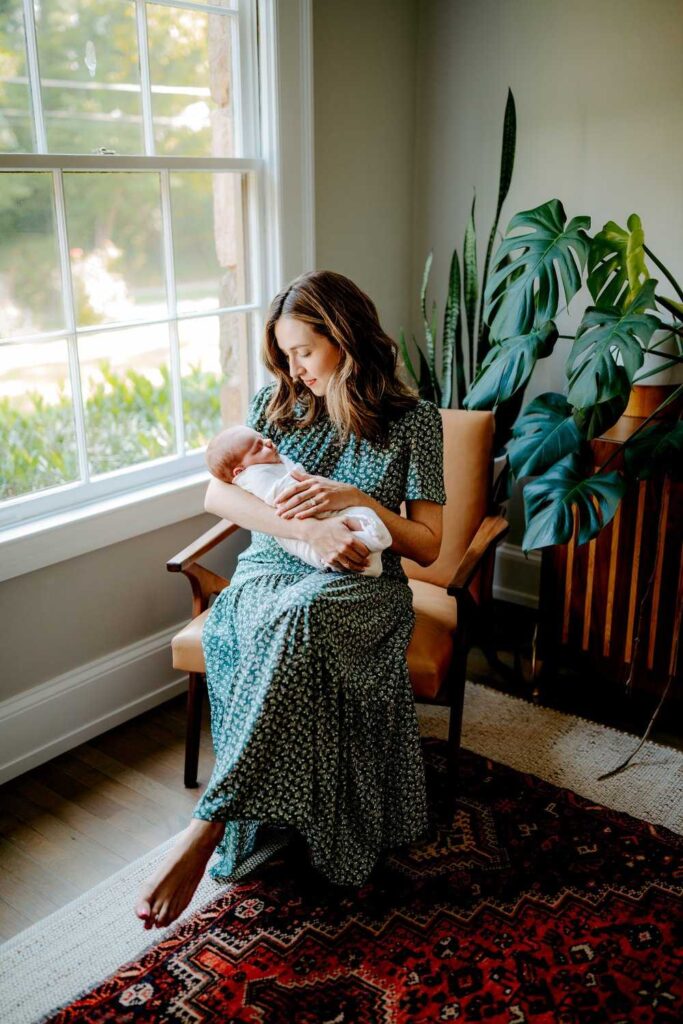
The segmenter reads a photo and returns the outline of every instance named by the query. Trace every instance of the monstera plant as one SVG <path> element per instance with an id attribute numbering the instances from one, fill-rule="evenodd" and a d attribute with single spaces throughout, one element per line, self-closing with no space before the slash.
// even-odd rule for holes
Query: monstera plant
<path id="1" fill-rule="evenodd" d="M 577 215 L 568 222 L 562 203 L 555 198 L 536 208 L 514 215 L 489 267 L 485 261 L 477 355 L 479 359 L 467 393 L 458 396 L 458 407 L 494 410 L 496 422 L 495 453 L 504 459 L 503 471 L 497 477 L 494 501 L 508 498 L 513 480 L 533 477 L 523 488 L 526 524 L 522 547 L 525 551 L 568 542 L 573 532 L 573 508 L 578 514 L 578 543 L 592 539 L 613 518 L 629 478 L 643 478 L 659 470 L 673 474 L 680 471 L 683 430 L 681 420 L 657 419 L 658 412 L 681 397 L 683 385 L 674 390 L 596 472 L 589 442 L 617 422 L 627 406 L 632 387 L 654 373 L 683 362 L 683 291 L 673 276 L 645 244 L 640 218 L 632 213 L 625 229 L 610 220 L 594 238 L 589 235 L 590 217 Z M 462 380 L 460 338 L 460 281 L 452 272 L 444 326 L 441 381 L 436 380 L 434 330 L 428 331 L 427 357 L 421 356 L 420 378 L 413 373 L 422 395 L 448 408 L 451 404 L 448 381 L 454 353 L 457 380 Z M 525 390 L 538 360 L 550 355 L 558 343 L 571 342 L 565 363 L 566 393 L 549 392 L 536 397 L 520 414 Z M 555 321 L 585 284 L 594 304 L 586 307 L 575 335 L 560 335 Z M 650 275 L 648 259 L 661 273 L 677 297 L 663 295 L 658 280 Z M 646 354 L 666 360 L 653 370 L 641 372 Z M 606 471 L 610 461 L 624 448 L 624 469 Z M 675 351 L 663 351 L 655 337 L 664 330 Z M 466 285 L 464 290 L 468 328 L 473 306 Z M 425 313 L 426 274 L 422 294 L 423 317 Z"/>
<path id="2" fill-rule="evenodd" d="M 673 474 L 680 470 L 683 445 L 683 425 L 680 420 L 656 419 L 658 413 L 682 394 L 683 385 L 674 390 L 596 472 L 589 442 L 613 425 L 626 410 L 632 386 L 663 367 L 638 375 L 647 353 L 663 358 L 665 367 L 683 362 L 683 290 L 671 274 L 646 246 L 639 216 L 632 214 L 625 229 L 610 221 L 592 239 L 588 234 L 590 218 L 579 215 L 568 222 L 561 202 L 556 199 L 513 217 L 494 258 L 486 288 L 484 312 L 492 344 L 463 403 L 465 408 L 499 410 L 525 387 L 538 359 L 550 354 L 560 339 L 572 342 L 565 363 L 566 393 L 548 392 L 534 399 L 514 423 L 506 449 L 509 466 L 506 483 L 508 495 L 511 479 L 535 478 L 523 488 L 526 528 L 522 546 L 524 551 L 567 542 L 573 533 L 573 508 L 578 515 L 578 544 L 590 540 L 611 520 L 625 491 L 628 476 L 639 480 L 659 470 Z M 594 303 L 585 309 L 575 336 L 560 335 L 555 322 L 562 300 L 566 309 L 583 284 L 583 276 Z M 660 293 L 657 279 L 650 276 L 646 256 L 662 272 L 678 298 L 674 299 Z M 676 353 L 665 352 L 652 342 L 655 332 L 663 329 L 675 342 Z M 624 469 L 606 471 L 609 463 L 624 448 Z"/>

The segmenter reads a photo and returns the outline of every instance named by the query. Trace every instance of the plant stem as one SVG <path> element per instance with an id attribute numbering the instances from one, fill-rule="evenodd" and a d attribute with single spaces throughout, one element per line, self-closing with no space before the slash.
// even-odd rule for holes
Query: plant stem
<path id="1" fill-rule="evenodd" d="M 662 352 L 656 349 L 647 349 L 648 354 L 656 355 L 661 357 L 670 359 L 674 363 L 679 362 L 677 363 L 683 362 L 683 356 L 677 356 L 672 353 Z M 660 367 L 657 372 L 662 368 Z"/>
<path id="2" fill-rule="evenodd" d="M 644 251 L 661 271 L 663 272 L 677 293 L 679 298 L 683 300 L 683 291 L 672 275 L 668 270 L 648 247 L 645 243 L 643 246 Z"/>
<path id="3" fill-rule="evenodd" d="M 647 740 L 654 725 L 660 710 L 668 694 L 673 678 L 673 674 L 670 674 L 666 685 L 658 704 L 638 745 L 626 759 L 615 768 L 597 777 L 597 781 L 602 781 L 611 777 L 619 773 L 629 766 L 630 763 L 642 747 Z"/>
<path id="4" fill-rule="evenodd" d="M 637 384 L 649 377 L 655 374 L 660 373 L 674 365 L 676 365 L 682 360 L 672 359 L 672 360 L 651 370 L 639 377 L 635 378 L 632 383 Z"/>
<path id="5" fill-rule="evenodd" d="M 601 466 L 597 468 L 597 473 L 601 472 L 622 450 L 632 442 L 635 438 L 648 424 L 656 415 L 660 411 L 677 398 L 683 391 L 683 385 L 679 385 L 643 422 L 621 445 L 616 446 L 614 451 Z"/>

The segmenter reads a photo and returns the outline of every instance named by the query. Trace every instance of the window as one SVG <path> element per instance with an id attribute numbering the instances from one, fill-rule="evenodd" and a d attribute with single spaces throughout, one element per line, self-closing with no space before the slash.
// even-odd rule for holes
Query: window
<path id="1" fill-rule="evenodd" d="M 203 447 L 221 425 L 242 421 L 252 386 L 252 353 L 260 337 L 266 288 L 273 276 L 265 242 L 266 201 L 259 107 L 257 0 L 23 0 L 4 0 L 0 34 L 0 527 L 9 527 L 163 481 L 186 477 L 204 468 Z"/>

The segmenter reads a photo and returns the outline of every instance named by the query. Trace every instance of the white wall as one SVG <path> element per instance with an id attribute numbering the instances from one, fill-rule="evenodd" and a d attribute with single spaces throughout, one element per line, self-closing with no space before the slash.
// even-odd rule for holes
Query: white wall
<path id="1" fill-rule="evenodd" d="M 483 259 L 497 199 L 502 124 L 508 86 L 514 91 L 518 120 L 517 153 L 512 186 L 499 223 L 503 232 L 513 214 L 557 197 L 562 201 L 568 218 L 587 213 L 596 231 L 610 218 L 624 225 L 630 212 L 640 213 L 649 246 L 679 278 L 683 277 L 683 9 L 681 0 L 424 0 L 420 4 L 417 80 L 416 187 L 412 278 L 413 320 L 417 326 L 419 287 L 426 253 L 433 247 L 432 294 L 443 309 L 451 252 L 456 243 L 460 252 L 474 187 L 476 191 L 479 259 Z M 552 357 L 539 363 L 527 391 L 527 401 L 544 390 L 565 391 L 564 365 L 571 342 L 559 341 Z M 508 540 L 518 542 L 523 532 L 519 494 L 511 509 L 512 527 Z M 580 294 L 572 303 L 562 328 L 579 322 L 582 307 Z"/>
<path id="2" fill-rule="evenodd" d="M 346 274 L 375 301 L 383 327 L 395 338 L 402 326 L 408 333 L 411 304 L 411 260 L 414 190 L 415 70 L 419 5 L 413 0 L 313 0 L 314 56 L 316 220 L 317 267 Z"/>

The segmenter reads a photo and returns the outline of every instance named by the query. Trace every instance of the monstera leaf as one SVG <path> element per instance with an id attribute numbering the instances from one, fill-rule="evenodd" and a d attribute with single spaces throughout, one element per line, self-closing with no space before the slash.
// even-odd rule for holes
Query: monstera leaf
<path id="1" fill-rule="evenodd" d="M 683 474 L 683 422 L 677 421 L 673 426 L 666 422 L 657 422 L 645 428 L 624 447 L 624 456 L 626 471 L 630 476 L 641 479 L 649 478 L 658 473 L 673 468 L 674 479 L 680 479 Z"/>
<path id="2" fill-rule="evenodd" d="M 630 390 L 626 388 L 624 392 L 607 401 L 598 403 L 594 406 L 583 408 L 575 409 L 573 414 L 578 428 L 583 437 L 588 440 L 598 437 L 615 424 L 625 410 L 629 400 Z"/>
<path id="3" fill-rule="evenodd" d="M 567 543 L 573 534 L 573 519 L 572 506 L 576 507 L 578 515 L 578 543 L 582 544 L 595 537 L 613 517 L 625 490 L 625 482 L 618 472 L 596 473 L 585 478 L 579 458 L 576 453 L 571 453 L 555 464 L 542 476 L 526 484 L 523 494 L 527 526 L 522 543 L 523 551 Z"/>
<path id="4" fill-rule="evenodd" d="M 639 216 L 632 213 L 627 222 L 627 231 L 612 221 L 607 222 L 591 242 L 587 266 L 588 275 L 587 282 L 590 293 L 596 305 L 606 306 L 611 305 L 623 309 L 630 305 L 650 275 L 645 262 L 644 243 L 644 234 Z"/>
<path id="5" fill-rule="evenodd" d="M 519 213 L 513 217 L 508 226 L 508 235 L 498 248 L 485 291 L 485 315 L 492 337 L 499 340 L 528 333 L 535 322 L 542 323 L 555 317 L 558 308 L 561 278 L 566 305 L 581 287 L 581 274 L 587 258 L 590 240 L 584 229 L 590 227 L 590 218 L 586 216 L 574 217 L 567 226 L 565 212 L 560 200 L 554 199 L 532 210 Z M 510 232 L 524 228 L 521 234 L 510 236 Z"/>
<path id="6" fill-rule="evenodd" d="M 641 288 L 631 304 L 624 312 L 608 307 L 590 307 L 586 310 L 567 361 L 566 372 L 569 379 L 568 401 L 575 406 L 581 408 L 623 395 L 629 391 L 635 374 L 643 362 L 643 349 L 647 347 L 653 332 L 660 325 L 657 317 L 637 311 L 654 305 L 655 279 L 649 279 Z M 616 364 L 615 350 L 620 354 L 623 365 Z"/>
<path id="7" fill-rule="evenodd" d="M 463 404 L 466 409 L 490 409 L 506 401 L 519 389 L 525 385 L 531 375 L 537 360 L 550 354 L 558 337 L 556 326 L 551 320 L 527 334 L 509 338 L 488 350 Z"/>
<path id="8" fill-rule="evenodd" d="M 578 450 L 583 437 L 572 415 L 572 409 L 564 395 L 550 392 L 538 396 L 529 403 L 512 429 L 512 438 L 506 447 L 513 475 L 518 479 L 527 476 L 540 474 L 567 454 Z"/>

